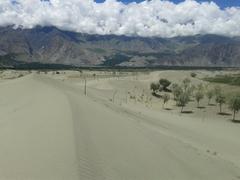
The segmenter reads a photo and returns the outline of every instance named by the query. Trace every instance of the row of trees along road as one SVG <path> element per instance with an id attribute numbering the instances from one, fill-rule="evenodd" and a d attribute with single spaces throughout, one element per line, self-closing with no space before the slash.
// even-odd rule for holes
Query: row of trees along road
<path id="1" fill-rule="evenodd" d="M 208 100 L 208 105 L 213 105 L 212 103 L 212 99 L 215 98 L 215 102 L 219 107 L 219 114 L 222 114 L 222 106 L 227 103 L 229 108 L 233 113 L 233 121 L 235 121 L 236 113 L 240 111 L 240 94 L 237 94 L 233 95 L 228 99 L 220 86 L 216 86 L 213 88 L 209 88 L 208 86 L 204 85 L 201 83 L 197 85 L 196 86 L 192 84 L 190 79 L 186 77 L 180 84 L 176 83 L 172 83 L 167 79 L 161 79 L 157 82 L 151 83 L 150 88 L 152 92 L 152 95 L 161 98 L 163 101 L 163 107 L 164 109 L 166 103 L 171 99 L 171 94 L 173 98 L 173 99 L 176 103 L 177 106 L 181 107 L 181 113 L 185 112 L 184 111 L 184 107 L 194 98 L 197 104 L 197 108 L 202 108 L 201 103 L 202 100 L 206 97 Z M 164 92 L 163 96 L 160 92 Z"/>

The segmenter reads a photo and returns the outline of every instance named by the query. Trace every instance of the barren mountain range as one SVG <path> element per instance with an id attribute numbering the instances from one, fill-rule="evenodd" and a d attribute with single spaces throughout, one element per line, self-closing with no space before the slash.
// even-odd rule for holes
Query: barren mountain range
<path id="1" fill-rule="evenodd" d="M 121 66 L 136 67 L 143 66 L 149 67 L 162 65 L 187 66 L 206 66 L 208 67 L 219 66 L 223 67 L 240 66 L 240 37 L 228 37 L 217 35 L 200 35 L 168 38 L 150 37 L 134 37 L 111 35 L 99 35 L 85 34 L 66 31 L 61 30 L 54 27 L 36 27 L 32 29 L 14 29 L 10 27 L 0 27 L 0 66 L 14 67 L 20 64 L 29 64 L 33 63 L 46 64 L 56 64 L 78 66 Z"/>

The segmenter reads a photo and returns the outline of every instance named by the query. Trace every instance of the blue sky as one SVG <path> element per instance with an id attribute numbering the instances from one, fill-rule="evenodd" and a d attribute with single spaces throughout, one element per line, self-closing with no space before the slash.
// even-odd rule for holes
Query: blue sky
<path id="1" fill-rule="evenodd" d="M 222 8 L 234 6 L 240 6 L 240 0 L 212 0 L 216 3 Z M 134 2 L 140 2 L 143 0 L 119 0 L 125 3 Z M 176 3 L 178 3 L 184 1 L 182 0 L 169 0 Z M 96 2 L 102 2 L 105 0 L 96 0 Z M 208 0 L 198 0 L 198 2 L 206 1 Z"/>

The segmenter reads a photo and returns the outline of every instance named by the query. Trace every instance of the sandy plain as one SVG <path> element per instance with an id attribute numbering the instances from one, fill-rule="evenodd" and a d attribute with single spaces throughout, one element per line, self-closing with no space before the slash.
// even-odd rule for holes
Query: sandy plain
<path id="1" fill-rule="evenodd" d="M 201 78 L 227 72 L 197 71 L 197 78 L 190 77 L 190 71 L 165 71 L 122 73 L 116 73 L 100 71 L 86 71 L 78 72 L 74 71 L 42 72 L 13 71 L 9 70 L 0 73 L 0 180 L 7 180 L 104 180 L 235 180 L 240 179 L 240 124 L 231 123 L 231 115 L 218 116 L 218 106 L 207 106 L 207 99 L 201 102 L 205 108 L 196 108 L 196 102 L 192 102 L 185 108 L 194 112 L 190 114 L 181 114 L 180 109 L 172 99 L 166 104 L 167 110 L 162 108 L 162 100 L 151 95 L 149 88 L 150 83 L 156 81 L 160 78 L 167 78 L 173 82 L 178 82 L 187 77 L 195 84 L 202 82 Z M 238 92 L 240 88 L 222 85 L 229 93 Z M 84 95 L 84 79 L 87 79 L 87 96 Z M 232 114 L 225 105 L 223 111 Z M 238 113 L 236 118 L 240 120 L 240 116 Z M 135 98 L 131 98 L 134 94 Z"/>

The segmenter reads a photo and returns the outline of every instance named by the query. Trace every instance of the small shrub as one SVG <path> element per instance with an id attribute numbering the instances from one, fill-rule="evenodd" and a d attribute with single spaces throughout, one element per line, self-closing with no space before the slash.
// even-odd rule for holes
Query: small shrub
<path id="1" fill-rule="evenodd" d="M 196 73 L 192 72 L 191 75 L 191 77 L 195 78 L 197 75 Z"/>
<path id="2" fill-rule="evenodd" d="M 19 78 L 25 76 L 23 74 L 19 74 L 18 77 Z"/>
<path id="3" fill-rule="evenodd" d="M 236 113 L 240 110 L 240 95 L 236 95 L 232 97 L 231 98 L 229 102 L 229 109 L 233 111 L 233 121 L 235 121 L 235 117 Z"/>

